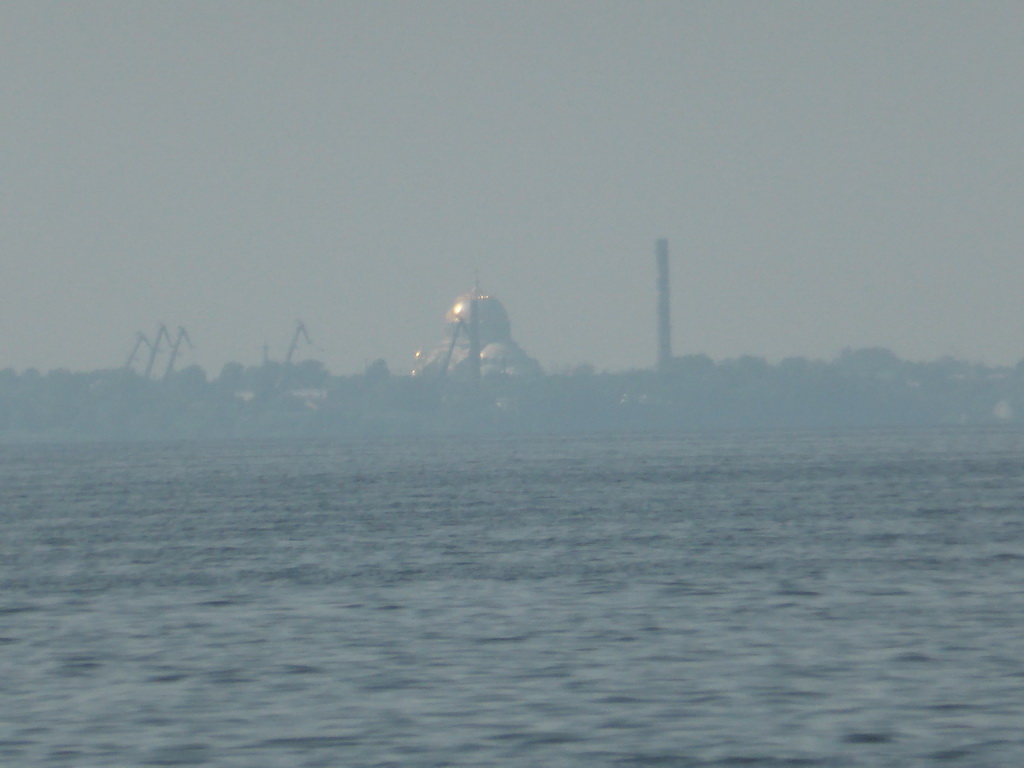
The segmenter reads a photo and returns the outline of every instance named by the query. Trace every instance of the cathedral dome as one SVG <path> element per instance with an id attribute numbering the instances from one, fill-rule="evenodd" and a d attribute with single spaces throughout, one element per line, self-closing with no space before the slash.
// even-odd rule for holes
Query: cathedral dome
<path id="1" fill-rule="evenodd" d="M 472 302 L 475 298 L 478 325 L 481 347 L 491 343 L 511 341 L 511 327 L 509 317 L 502 303 L 496 298 L 473 291 L 458 297 L 446 314 L 446 319 L 449 324 L 466 323 L 470 322 Z"/>
<path id="2" fill-rule="evenodd" d="M 449 373 L 459 376 L 473 376 L 470 359 L 473 333 L 475 332 L 480 357 L 476 367 L 477 375 L 542 375 L 542 370 L 537 361 L 525 354 L 512 338 L 508 313 L 500 301 L 475 289 L 458 297 L 446 313 L 445 318 L 447 327 L 444 340 L 430 352 L 417 352 L 413 375 L 434 373 L 443 377 Z"/>

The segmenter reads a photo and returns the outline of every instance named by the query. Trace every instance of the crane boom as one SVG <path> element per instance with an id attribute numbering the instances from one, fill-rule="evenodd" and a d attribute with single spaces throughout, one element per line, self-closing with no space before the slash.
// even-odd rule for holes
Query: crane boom
<path id="1" fill-rule="evenodd" d="M 458 338 L 460 331 L 465 332 L 464 322 L 460 317 L 453 328 L 451 340 L 444 359 L 444 362 L 440 369 L 440 374 L 441 378 L 446 378 L 449 367 Z"/>
<path id="2" fill-rule="evenodd" d="M 300 337 L 304 337 L 306 344 L 313 345 L 303 321 L 299 320 L 297 324 L 286 354 L 285 365 L 291 365 L 293 357 L 299 343 Z"/>
<path id="3" fill-rule="evenodd" d="M 136 341 L 128 358 L 124 366 L 125 370 L 130 370 L 140 349 L 144 345 L 152 350 L 152 345 L 144 333 L 139 332 Z"/>
<path id="4" fill-rule="evenodd" d="M 169 376 L 173 369 L 174 364 L 178 355 L 182 341 L 187 342 L 189 349 L 195 348 L 183 326 L 178 326 L 178 331 L 177 336 L 171 348 L 169 360 L 164 373 L 163 378 L 165 379 Z"/>
<path id="5" fill-rule="evenodd" d="M 154 341 L 150 346 L 150 354 L 144 374 L 144 378 L 150 378 L 161 343 L 166 338 L 168 345 L 172 344 L 167 328 L 165 324 L 161 324 Z"/>

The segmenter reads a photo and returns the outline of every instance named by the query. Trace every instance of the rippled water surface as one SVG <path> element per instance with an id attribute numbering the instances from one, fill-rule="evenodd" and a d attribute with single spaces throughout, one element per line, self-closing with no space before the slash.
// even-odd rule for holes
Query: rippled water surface
<path id="1" fill-rule="evenodd" d="M 0 446 L 0 764 L 7 766 L 523 766 L 884 765 L 1019 766 L 1024 764 L 1024 438 L 1018 430 L 420 440 L 363 442 Z"/>

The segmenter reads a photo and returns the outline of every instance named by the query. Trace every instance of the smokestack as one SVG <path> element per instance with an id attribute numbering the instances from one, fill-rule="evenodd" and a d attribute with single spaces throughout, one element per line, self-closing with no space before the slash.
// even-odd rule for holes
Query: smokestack
<path id="1" fill-rule="evenodd" d="M 665 371 L 672 358 L 671 341 L 669 278 L 668 255 L 668 239 L 658 239 L 656 245 L 656 255 L 658 276 L 657 281 L 658 300 L 657 305 L 657 338 L 658 350 L 657 365 L 659 371 Z"/>

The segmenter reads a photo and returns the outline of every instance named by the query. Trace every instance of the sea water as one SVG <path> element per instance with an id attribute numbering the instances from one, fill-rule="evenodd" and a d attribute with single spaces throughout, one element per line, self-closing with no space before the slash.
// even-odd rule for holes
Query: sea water
<path id="1" fill-rule="evenodd" d="M 1024 764 L 1024 431 L 1003 429 L 564 437 L 457 437 L 367 441 L 0 445 L 0 766 L 648 766 L 1019 766 Z"/>

